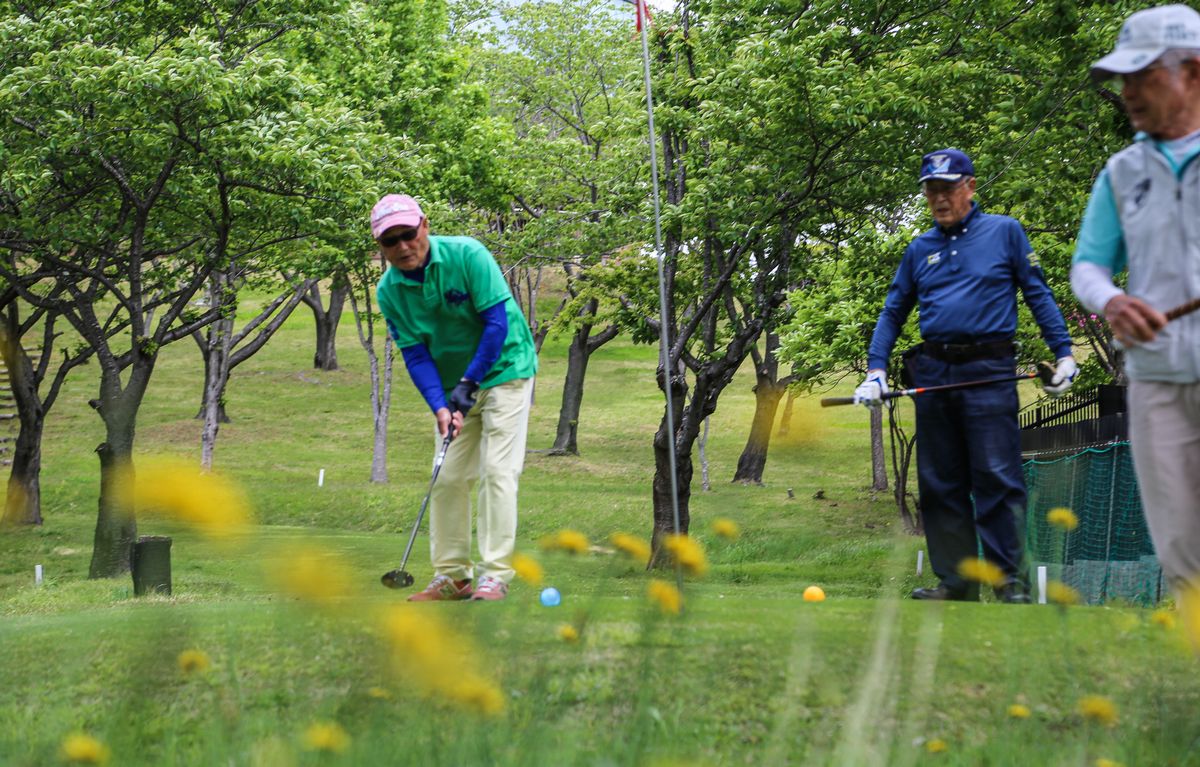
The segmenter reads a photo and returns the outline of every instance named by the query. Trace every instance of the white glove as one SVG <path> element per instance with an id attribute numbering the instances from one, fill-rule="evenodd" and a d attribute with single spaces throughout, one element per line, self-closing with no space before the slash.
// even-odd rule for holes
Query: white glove
<path id="1" fill-rule="evenodd" d="M 1048 383 L 1043 386 L 1044 391 L 1052 397 L 1057 398 L 1066 392 L 1070 387 L 1077 374 L 1078 370 L 1075 360 L 1072 356 L 1064 356 L 1056 361 L 1055 373 Z"/>
<path id="2" fill-rule="evenodd" d="M 854 404 L 862 404 L 869 407 L 879 407 L 882 403 L 882 395 L 889 391 L 885 371 L 880 369 L 869 370 L 865 379 L 855 391 L 854 396 Z"/>

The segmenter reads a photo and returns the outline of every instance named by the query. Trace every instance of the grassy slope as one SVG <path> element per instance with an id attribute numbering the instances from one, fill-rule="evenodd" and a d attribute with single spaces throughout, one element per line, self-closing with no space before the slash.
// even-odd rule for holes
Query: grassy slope
<path id="1" fill-rule="evenodd" d="M 1101 756 L 1136 764 L 1200 764 L 1191 742 L 1200 732 L 1193 716 L 1200 694 L 1194 661 L 1138 610 L 915 604 L 896 599 L 916 583 L 911 570 L 920 541 L 900 534 L 890 502 L 868 493 L 865 418 L 859 409 L 821 410 L 813 397 L 799 402 L 789 438 L 774 443 L 762 488 L 729 484 L 753 411 L 752 378 L 742 375 L 723 399 L 710 431 L 711 493 L 693 487 L 694 532 L 709 546 L 713 571 L 688 587 L 689 613 L 679 621 L 655 622 L 644 607 L 645 574 L 607 555 L 542 558 L 566 602 L 555 611 L 536 606 L 536 590 L 519 584 L 504 605 L 437 605 L 467 626 L 510 697 L 510 714 L 496 723 L 433 715 L 401 690 L 394 701 L 371 701 L 363 692 L 373 684 L 390 684 L 370 630 L 372 613 L 398 597 L 373 585 L 380 572 L 394 566 L 427 483 L 433 441 L 428 417 L 400 368 L 392 412 L 389 485 L 367 483 L 371 443 L 367 371 L 351 325 L 342 328 L 339 372 L 310 371 L 312 324 L 303 312 L 258 356 L 237 370 L 227 396 L 233 423 L 221 428 L 216 464 L 248 489 L 264 526 L 243 549 L 223 550 L 160 522 L 143 522 L 141 533 L 172 533 L 175 598 L 132 601 L 128 581 L 85 581 L 97 492 L 95 446 L 103 438 L 99 420 L 83 403 L 96 389 L 89 368 L 78 372 L 49 420 L 43 480 L 46 526 L 0 537 L 0 690 L 0 764 L 47 764 L 66 731 L 83 726 L 103 736 L 125 764 L 272 763 L 263 754 L 293 750 L 296 733 L 315 718 L 337 719 L 355 739 L 346 763 L 649 763 L 659 757 L 733 764 L 1082 764 Z M 645 534 L 649 526 L 650 443 L 662 406 L 652 378 L 654 351 L 616 341 L 593 359 L 580 423 L 580 458 L 529 455 L 522 485 L 521 547 L 532 551 L 539 536 L 570 526 L 601 542 L 616 529 Z M 194 457 L 199 449 L 197 351 L 183 343 L 165 350 L 139 421 L 138 450 Z M 277 560 L 281 543 L 299 539 L 341 553 L 352 564 L 360 589 L 336 618 L 304 613 L 266 588 L 257 565 Z M 561 340 L 544 348 L 529 443 L 535 450 L 551 444 L 566 357 Z M 1112 731 L 1083 723 L 1073 710 L 1078 696 L 1106 694 L 1120 706 L 1121 722 Z M 209 650 L 215 670 L 202 680 L 184 680 L 174 671 L 174 655 L 189 645 Z M 706 525 L 718 515 L 736 519 L 744 535 L 728 545 L 709 536 Z M 554 637 L 557 624 L 586 621 L 583 643 L 567 646 Z M 818 606 L 799 600 L 808 584 L 821 583 L 831 598 Z M 1003 711 L 1016 701 L 1034 709 L 1028 721 L 1008 720 Z M 427 549 L 420 541 L 409 570 L 428 575 Z M 49 582 L 39 590 L 31 585 L 34 563 L 44 564 Z M 947 752 L 929 755 L 919 743 L 944 738 Z"/>

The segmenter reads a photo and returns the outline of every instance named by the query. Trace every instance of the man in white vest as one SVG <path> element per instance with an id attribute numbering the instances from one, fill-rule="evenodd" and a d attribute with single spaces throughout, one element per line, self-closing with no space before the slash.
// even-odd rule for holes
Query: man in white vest
<path id="1" fill-rule="evenodd" d="M 1163 312 L 1200 297 L 1200 12 L 1179 4 L 1138 11 L 1126 19 L 1113 52 L 1093 64 L 1092 74 L 1099 79 L 1117 78 L 1132 127 L 1137 131 L 1133 144 L 1112 156 L 1094 184 L 1077 243 L 1071 274 L 1072 289 L 1087 308 L 1106 317 L 1114 336 L 1125 348 L 1132 452 L 1146 518 L 1163 571 L 1195 626 L 1200 624 L 1200 312 L 1169 321 Z M 1114 285 L 1113 274 L 1128 270 L 1127 288 Z"/>

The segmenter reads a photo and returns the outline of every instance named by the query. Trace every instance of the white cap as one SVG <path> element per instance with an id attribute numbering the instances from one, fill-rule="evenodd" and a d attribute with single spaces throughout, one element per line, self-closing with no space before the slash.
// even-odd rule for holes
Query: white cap
<path id="1" fill-rule="evenodd" d="M 1102 77 L 1117 74 L 1129 74 L 1146 68 L 1167 51 L 1173 49 L 1200 49 L 1200 13 L 1186 5 L 1177 4 L 1146 9 L 1132 14 L 1123 25 L 1113 52 L 1094 63 L 1091 70 L 1093 75 Z"/>

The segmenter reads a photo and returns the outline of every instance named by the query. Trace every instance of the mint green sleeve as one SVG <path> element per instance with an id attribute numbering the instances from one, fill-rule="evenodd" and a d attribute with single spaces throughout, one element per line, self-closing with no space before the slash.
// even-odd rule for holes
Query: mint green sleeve
<path id="1" fill-rule="evenodd" d="M 476 311 L 481 312 L 510 298 L 511 292 L 496 260 L 483 244 L 473 240 L 466 266 L 469 288 Z"/>
<path id="2" fill-rule="evenodd" d="M 384 316 L 389 333 L 389 335 L 398 348 L 402 349 L 421 343 L 421 340 L 412 334 L 397 307 L 388 293 L 385 281 L 381 281 L 376 288 L 376 299 L 380 312 Z"/>
<path id="3" fill-rule="evenodd" d="M 1126 248 L 1116 203 L 1107 168 L 1099 174 L 1093 185 L 1092 192 L 1085 212 L 1076 244 L 1073 263 L 1088 262 L 1107 268 L 1115 275 L 1126 267 Z"/>

